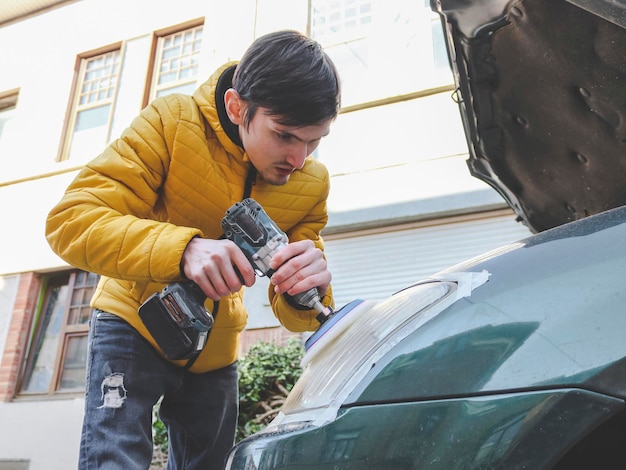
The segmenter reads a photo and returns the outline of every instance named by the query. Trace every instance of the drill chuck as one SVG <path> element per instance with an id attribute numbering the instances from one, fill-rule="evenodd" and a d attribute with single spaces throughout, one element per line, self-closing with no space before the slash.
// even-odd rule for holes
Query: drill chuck
<path id="1" fill-rule="evenodd" d="M 330 316 L 334 312 L 328 307 L 326 307 L 321 303 L 318 292 L 316 288 L 313 288 L 307 291 L 293 296 L 293 297 L 299 304 L 316 310 L 318 314 L 316 317 L 320 324 L 324 323 Z"/>

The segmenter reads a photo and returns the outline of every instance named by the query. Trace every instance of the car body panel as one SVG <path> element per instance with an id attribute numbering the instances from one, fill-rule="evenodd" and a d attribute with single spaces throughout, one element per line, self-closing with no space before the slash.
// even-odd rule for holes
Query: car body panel
<path id="1" fill-rule="evenodd" d="M 576 390 L 551 390 L 542 392 L 496 395 L 492 396 L 364 406 L 348 409 L 337 420 L 319 427 L 303 427 L 294 433 L 292 425 L 284 434 L 279 429 L 269 434 L 260 433 L 241 442 L 230 458 L 229 468 L 252 470 L 316 469 L 320 470 L 353 469 L 357 470 L 376 469 L 394 470 L 422 468 L 447 470 L 472 468 L 509 469 L 523 468 L 530 469 L 546 468 L 557 460 L 582 433 L 623 409 L 622 401 L 591 392 Z"/>
<path id="2" fill-rule="evenodd" d="M 626 186 L 622 184 L 626 176 L 626 74 L 626 2 L 622 0 L 525 0 L 519 1 L 485 0 L 476 1 L 432 0 L 433 9 L 440 14 L 445 32 L 452 69 L 458 89 L 456 94 L 466 133 L 470 154 L 468 164 L 471 174 L 493 186 L 505 199 L 531 231 L 538 232 L 626 204 Z"/>

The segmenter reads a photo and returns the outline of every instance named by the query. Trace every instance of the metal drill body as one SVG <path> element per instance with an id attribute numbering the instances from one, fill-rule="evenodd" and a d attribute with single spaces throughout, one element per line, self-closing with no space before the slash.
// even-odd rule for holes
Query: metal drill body
<path id="1" fill-rule="evenodd" d="M 269 263 L 274 255 L 288 244 L 288 238 L 269 217 L 260 204 L 253 199 L 247 198 L 228 209 L 222 221 L 225 237 L 234 242 L 243 252 L 254 268 L 257 275 L 271 277 L 274 271 L 270 268 Z M 324 307 L 320 300 L 319 293 L 315 287 L 305 292 L 292 296 L 297 303 L 308 308 L 315 309 L 318 313 L 317 319 L 322 323 L 329 317 L 332 312 L 330 308 Z"/>

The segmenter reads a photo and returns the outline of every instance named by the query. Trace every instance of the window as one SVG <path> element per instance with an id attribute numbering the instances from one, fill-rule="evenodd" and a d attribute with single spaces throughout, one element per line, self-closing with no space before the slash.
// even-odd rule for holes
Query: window
<path id="1" fill-rule="evenodd" d="M 91 315 L 90 300 L 94 292 L 98 279 L 98 275 L 81 271 L 73 271 L 47 277 L 43 282 L 41 300 L 35 313 L 24 377 L 22 383 L 21 394 L 53 394 L 57 392 L 66 392 L 83 391 L 85 383 L 85 362 L 87 350 L 88 323 Z"/>
<path id="2" fill-rule="evenodd" d="M 89 158 L 94 156 L 95 150 L 100 148 L 109 143 L 110 137 L 110 130 L 120 73 L 120 50 L 117 49 L 94 56 L 80 59 L 73 103 L 63 159 Z"/>
<path id="3" fill-rule="evenodd" d="M 311 0 L 311 35 L 320 42 L 336 64 L 343 82 L 342 104 L 346 106 L 393 97 L 452 83 L 452 76 L 448 65 L 441 27 L 438 18 L 426 2 L 418 2 L 414 0 Z"/>
<path id="4" fill-rule="evenodd" d="M 10 128 L 11 122 L 14 116 L 17 103 L 18 94 L 15 90 L 14 92 L 0 93 L 0 157 L 5 154 L 4 149 L 8 146 L 7 141 L 8 129 Z"/>
<path id="5" fill-rule="evenodd" d="M 202 25 L 169 34 L 157 37 L 155 60 L 155 65 L 153 73 L 153 83 L 151 89 L 151 98 L 174 93 L 181 93 L 190 94 L 195 90 L 198 70 L 203 29 Z"/>

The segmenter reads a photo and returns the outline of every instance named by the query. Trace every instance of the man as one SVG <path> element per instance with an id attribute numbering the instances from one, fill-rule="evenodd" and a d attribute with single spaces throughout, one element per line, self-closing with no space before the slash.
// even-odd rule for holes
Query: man
<path id="1" fill-rule="evenodd" d="M 317 329 L 316 312 L 297 304 L 291 296 L 316 287 L 325 306 L 332 305 L 331 275 L 326 265 L 320 233 L 327 221 L 326 199 L 330 188 L 327 168 L 310 156 L 331 127 L 340 107 L 340 86 L 335 66 L 317 43 L 295 31 L 281 31 L 256 39 L 238 63 L 225 64 L 190 96 L 174 95 L 159 98 L 144 109 L 125 132 L 82 170 L 47 217 L 46 236 L 53 250 L 70 264 L 102 276 L 91 303 L 94 311 L 90 326 L 85 415 L 80 450 L 80 469 L 148 468 L 151 458 L 151 420 L 153 405 L 163 396 L 159 415 L 168 428 L 170 469 L 223 469 L 225 456 L 233 443 L 237 416 L 237 341 L 248 319 L 242 300 L 244 286 L 253 286 L 256 274 L 240 248 L 222 236 L 221 220 L 228 208 L 245 197 L 253 197 L 288 236 L 290 243 L 273 257 L 269 299 L 275 315 L 286 328 L 297 332 Z M 141 303 L 167 284 L 187 279 L 194 281 L 207 296 L 206 307 L 214 310 L 215 321 L 206 346 L 191 365 L 184 360 L 167 360 L 137 314 Z"/>

